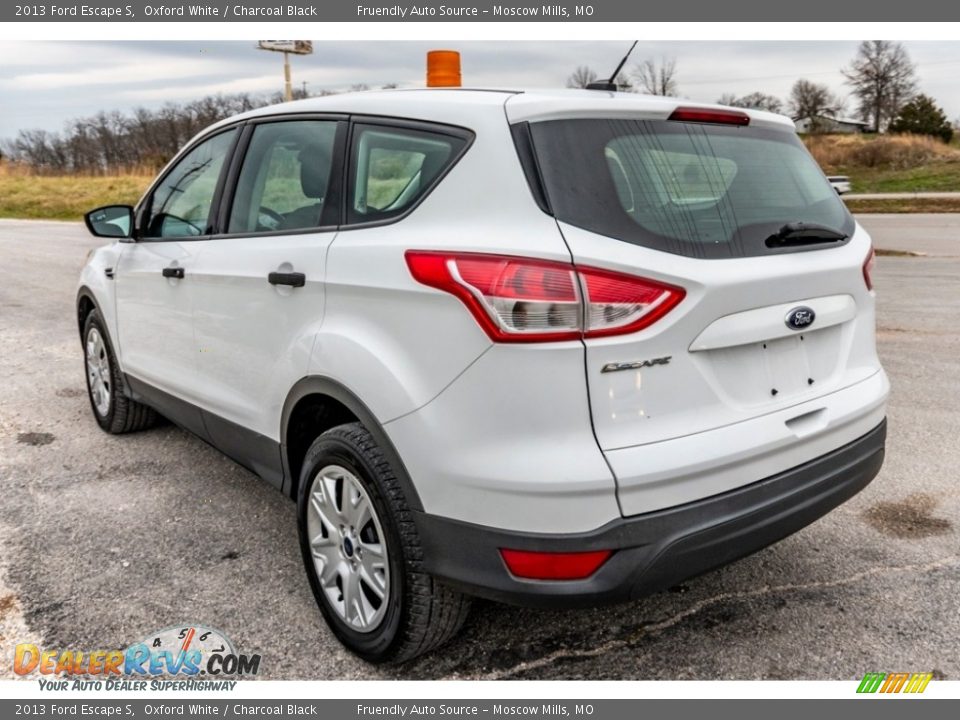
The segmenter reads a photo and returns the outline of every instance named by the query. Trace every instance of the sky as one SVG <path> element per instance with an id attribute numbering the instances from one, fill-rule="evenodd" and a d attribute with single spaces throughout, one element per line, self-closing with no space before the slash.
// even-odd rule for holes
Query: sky
<path id="1" fill-rule="evenodd" d="M 176 41 L 52 42 L 0 42 L 0 140 L 13 138 L 20 129 L 60 130 L 68 120 L 107 110 L 127 111 L 138 106 L 157 107 L 169 101 L 185 102 L 208 94 L 242 92 L 269 94 L 282 90 L 282 55 L 258 50 L 252 41 Z M 586 65 L 607 77 L 629 46 L 623 42 L 514 41 L 398 42 L 352 41 L 315 43 L 314 55 L 292 58 L 294 85 L 314 94 L 322 89 L 343 90 L 360 83 L 375 87 L 393 82 L 404 88 L 423 86 L 426 50 L 438 48 L 461 50 L 464 85 L 488 87 L 562 87 L 577 65 Z M 746 94 L 757 90 L 785 99 L 794 81 L 801 77 L 825 84 L 842 97 L 850 93 L 839 70 L 853 60 L 858 42 L 671 41 L 639 43 L 626 69 L 646 59 L 674 58 L 680 97 L 713 103 L 724 93 Z M 952 121 L 960 117 L 960 42 L 904 42 L 918 69 L 920 91 L 934 97 Z M 847 103 L 845 115 L 854 115 L 856 106 L 852 98 Z"/>

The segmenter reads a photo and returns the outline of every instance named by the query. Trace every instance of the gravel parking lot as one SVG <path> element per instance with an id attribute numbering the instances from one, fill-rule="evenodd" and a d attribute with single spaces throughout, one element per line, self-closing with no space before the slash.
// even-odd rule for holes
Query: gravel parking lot
<path id="1" fill-rule="evenodd" d="M 892 382 L 887 463 L 876 481 L 853 500 L 802 532 L 743 561 L 642 601 L 592 611 L 532 611 L 479 601 L 461 637 L 425 658 L 392 669 L 373 668 L 346 653 L 327 630 L 307 586 L 296 541 L 295 507 L 288 499 L 202 442 L 170 425 L 140 434 L 114 438 L 100 431 L 90 415 L 73 307 L 76 277 L 87 251 L 97 243 L 79 224 L 0 220 L 0 628 L 0 675 L 10 676 L 13 646 L 25 640 L 78 649 L 124 647 L 154 630 L 191 620 L 222 629 L 242 652 L 262 654 L 261 675 L 270 679 L 481 678 L 700 679 L 858 679 L 867 671 L 934 671 L 937 678 L 960 679 L 960 556 L 958 475 L 960 442 L 960 215 L 861 216 L 880 249 L 926 254 L 881 256 L 877 271 L 880 352 Z"/>

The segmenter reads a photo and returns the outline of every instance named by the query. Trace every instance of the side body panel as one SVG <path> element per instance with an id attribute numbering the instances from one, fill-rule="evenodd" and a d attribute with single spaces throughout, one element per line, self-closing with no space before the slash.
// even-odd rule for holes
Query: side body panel
<path id="1" fill-rule="evenodd" d="M 527 184 L 503 113 L 477 113 L 468 124 L 477 133 L 473 145 L 424 202 L 405 219 L 389 224 L 342 229 L 330 249 L 327 268 L 327 308 L 310 364 L 310 373 L 338 381 L 367 403 L 407 466 L 426 512 L 496 527 L 560 532 L 591 528 L 619 516 L 612 476 L 593 437 L 583 371 L 583 345 L 578 341 L 531 346 L 495 346 L 458 298 L 414 281 L 403 257 L 407 249 L 507 254 L 569 262 L 570 255 L 554 220 L 538 208 Z"/>
<path id="2" fill-rule="evenodd" d="M 200 244 L 195 242 L 159 241 L 144 241 L 125 245 L 115 269 L 118 329 L 113 338 L 124 371 L 189 402 L 198 403 L 204 396 L 204 387 L 198 382 L 192 314 L 194 288 L 192 276 Z M 164 268 L 180 268 L 185 275 L 182 279 L 162 276 Z"/>
<path id="3" fill-rule="evenodd" d="M 197 341 L 196 371 L 204 390 L 200 406 L 213 414 L 281 443 L 279 420 L 286 395 L 298 380 L 307 374 L 312 347 L 324 317 L 324 284 L 326 251 L 336 232 L 326 231 L 268 237 L 227 238 L 200 242 L 203 247 L 191 279 L 195 300 L 192 316 Z M 295 287 L 269 284 L 267 277 L 271 271 L 304 273 L 305 286 Z"/>

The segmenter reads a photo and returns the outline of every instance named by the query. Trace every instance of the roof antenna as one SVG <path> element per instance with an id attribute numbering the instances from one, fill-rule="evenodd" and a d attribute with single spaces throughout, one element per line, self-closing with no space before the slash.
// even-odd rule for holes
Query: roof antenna
<path id="1" fill-rule="evenodd" d="M 620 72 L 638 43 L 636 39 L 608 80 L 592 82 L 586 85 L 586 89 L 593 90 L 600 90 L 616 92 L 618 87 L 615 81 Z"/>

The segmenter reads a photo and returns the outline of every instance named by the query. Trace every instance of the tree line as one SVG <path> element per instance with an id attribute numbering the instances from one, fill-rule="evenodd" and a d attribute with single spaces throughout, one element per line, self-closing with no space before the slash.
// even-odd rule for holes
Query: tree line
<path id="1" fill-rule="evenodd" d="M 873 132 L 912 133 L 933 136 L 950 143 L 955 129 L 934 99 L 918 92 L 917 69 L 903 45 L 893 41 L 875 40 L 861 42 L 851 63 L 840 70 L 851 90 L 850 97 L 856 106 L 853 112 Z M 726 93 L 717 100 L 718 104 L 788 114 L 795 120 L 806 120 L 809 132 L 828 132 L 834 127 L 831 121 L 846 111 L 847 99 L 833 93 L 828 85 L 801 78 L 794 83 L 786 101 L 758 90 L 742 96 Z M 619 75 L 615 81 L 621 91 L 666 96 L 679 96 L 676 61 L 670 58 L 646 60 Z M 567 79 L 567 87 L 584 87 L 598 80 L 597 73 L 587 66 L 580 66 Z"/>
<path id="2" fill-rule="evenodd" d="M 110 111 L 68 121 L 62 131 L 21 130 L 14 139 L 0 143 L 0 159 L 23 164 L 39 172 L 88 174 L 113 173 L 122 171 L 152 173 L 160 169 L 196 134 L 217 121 L 260 107 L 283 102 L 283 94 L 278 92 L 271 95 L 242 93 L 213 95 L 183 103 L 170 102 L 157 109 L 139 107 L 128 112 Z M 326 88 L 310 94 L 305 88 L 293 88 L 293 100 L 337 94 Z M 371 88 L 365 84 L 353 84 L 348 91 L 365 91 Z M 393 89 L 397 84 L 380 85 L 380 89 Z"/>
<path id="3" fill-rule="evenodd" d="M 34 169 L 62 173 L 94 173 L 123 170 L 155 170 L 166 163 L 191 138 L 204 128 L 224 118 L 267 104 L 267 98 L 242 94 L 208 96 L 188 103 L 168 103 L 157 109 L 137 108 L 130 112 L 103 112 L 69 121 L 62 131 L 23 130 L 12 140 L 5 143 L 2 149 L 3 158 L 27 165 Z"/>

